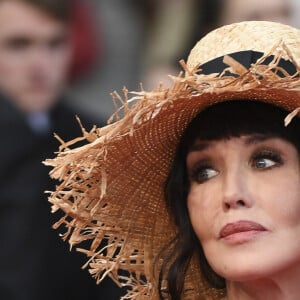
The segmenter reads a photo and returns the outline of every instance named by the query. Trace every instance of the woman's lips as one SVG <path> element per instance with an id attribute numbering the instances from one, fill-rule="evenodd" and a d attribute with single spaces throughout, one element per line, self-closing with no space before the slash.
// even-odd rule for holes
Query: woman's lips
<path id="1" fill-rule="evenodd" d="M 258 223 L 251 221 L 239 221 L 237 222 L 229 223 L 224 226 L 221 230 L 219 234 L 220 239 L 224 239 L 233 242 L 239 243 L 247 241 L 251 239 L 262 232 L 267 231 L 267 229 Z"/>

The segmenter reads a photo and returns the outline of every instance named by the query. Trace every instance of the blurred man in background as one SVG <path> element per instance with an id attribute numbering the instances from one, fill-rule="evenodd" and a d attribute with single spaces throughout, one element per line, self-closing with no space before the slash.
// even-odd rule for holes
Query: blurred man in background
<path id="1" fill-rule="evenodd" d="M 120 291 L 109 280 L 105 285 L 97 286 L 86 270 L 80 270 L 86 258 L 78 253 L 69 254 L 67 247 L 50 227 L 58 217 L 50 216 L 50 207 L 43 190 L 53 189 L 54 183 L 49 181 L 46 168 L 40 163 L 58 149 L 59 144 L 53 137 L 52 132 L 57 132 L 63 139 L 68 140 L 81 134 L 74 117 L 75 113 L 64 105 L 63 96 L 68 80 L 73 51 L 70 39 L 70 3 L 66 0 L 0 0 L 0 134 L 1 138 L 0 159 L 0 300 L 63 300 L 96 299 L 115 300 L 120 298 Z M 81 119 L 88 130 L 92 125 L 89 121 Z"/>

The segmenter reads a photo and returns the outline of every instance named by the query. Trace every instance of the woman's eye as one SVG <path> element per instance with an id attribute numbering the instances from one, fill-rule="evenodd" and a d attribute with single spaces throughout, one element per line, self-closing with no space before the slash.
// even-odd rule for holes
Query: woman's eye
<path id="1" fill-rule="evenodd" d="M 218 173 L 216 170 L 210 167 L 198 167 L 200 168 L 195 168 L 191 175 L 191 179 L 192 181 L 196 181 L 198 183 L 202 183 L 216 176 Z"/>
<path id="2" fill-rule="evenodd" d="M 268 169 L 278 165 L 282 164 L 282 159 L 279 154 L 273 153 L 264 153 L 254 156 L 253 160 L 252 161 L 252 166 L 257 169 Z"/>
<path id="3" fill-rule="evenodd" d="M 275 165 L 276 163 L 276 162 L 270 159 L 266 158 L 259 158 L 254 161 L 254 167 L 258 169 L 264 169 L 269 168 Z"/>

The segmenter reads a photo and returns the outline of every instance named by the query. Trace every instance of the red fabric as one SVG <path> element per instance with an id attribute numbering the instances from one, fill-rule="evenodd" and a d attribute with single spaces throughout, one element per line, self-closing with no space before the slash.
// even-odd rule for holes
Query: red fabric
<path id="1" fill-rule="evenodd" d="M 76 79 L 88 71 L 99 59 L 100 54 L 99 43 L 99 33 L 96 29 L 96 23 L 93 17 L 89 6 L 82 1 L 77 1 L 73 0 L 74 4 L 72 14 L 72 40 L 74 48 L 73 60 L 71 67 L 70 76 L 72 81 Z"/>

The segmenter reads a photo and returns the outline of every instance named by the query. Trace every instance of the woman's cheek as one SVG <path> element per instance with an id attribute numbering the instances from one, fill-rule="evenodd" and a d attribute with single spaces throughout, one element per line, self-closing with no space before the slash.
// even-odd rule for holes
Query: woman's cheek
<path id="1" fill-rule="evenodd" d="M 210 219 L 211 221 L 210 215 L 211 209 L 206 205 L 206 201 L 202 201 L 202 194 L 199 189 L 195 188 L 192 188 L 189 194 L 188 199 L 188 207 L 189 215 L 191 222 L 193 228 L 199 240 L 201 240 L 205 238 L 206 233 L 208 233 L 209 229 L 212 225 Z"/>

